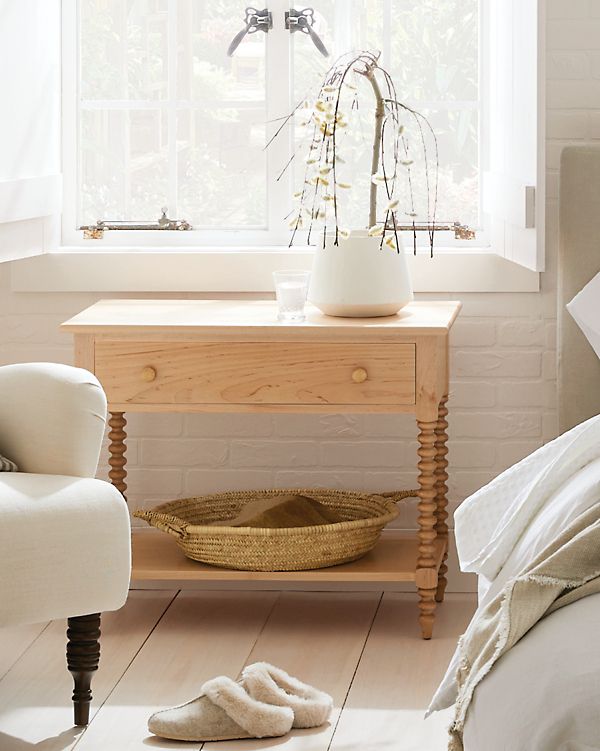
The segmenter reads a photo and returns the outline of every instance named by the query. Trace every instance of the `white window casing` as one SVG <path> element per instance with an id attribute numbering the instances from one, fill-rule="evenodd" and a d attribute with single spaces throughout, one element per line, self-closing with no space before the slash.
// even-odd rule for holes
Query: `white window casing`
<path id="1" fill-rule="evenodd" d="M 491 217 L 491 247 L 495 253 L 534 271 L 544 271 L 545 215 L 545 65 L 545 12 L 543 0 L 489 0 L 490 5 L 487 65 L 490 82 L 489 110 L 486 117 L 489 142 L 489 165 L 484 174 L 484 209 Z"/>
<path id="2" fill-rule="evenodd" d="M 57 245 L 60 235 L 60 215 L 62 208 L 61 144 L 60 135 L 61 89 L 60 67 L 61 55 L 61 0 L 20 0 L 1 3 L 2 25 L 0 32 L 0 65 L 3 71 L 2 108 L 3 115 L 0 119 L 0 141 L 3 145 L 0 163 L 0 261 L 17 259 L 38 254 Z"/>
<path id="3" fill-rule="evenodd" d="M 6 92 L 6 110 L 17 113 L 24 126 L 6 131 L 7 126 L 0 123 L 0 131 L 13 150 L 28 154 L 28 171 L 9 173 L 0 165 L 0 262 L 52 250 L 63 258 L 40 260 L 39 276 L 33 261 L 12 267 L 15 289 L 39 289 L 54 271 L 58 274 L 53 289 L 109 289 L 98 279 L 88 288 L 81 278 L 87 263 L 80 256 L 89 255 L 89 274 L 102 263 L 123 275 L 118 290 L 184 289 L 177 283 L 162 276 L 155 287 L 138 270 L 152 258 L 149 268 L 157 268 L 161 258 L 171 258 L 169 278 L 173 276 L 175 266 L 191 252 L 199 256 L 198 261 L 181 261 L 188 272 L 193 266 L 202 271 L 203 282 L 196 278 L 187 291 L 222 291 L 228 277 L 230 291 L 264 291 L 271 288 L 267 277 L 272 265 L 285 266 L 295 257 L 299 266 L 309 265 L 310 250 L 301 248 L 288 252 L 283 235 L 266 250 L 257 232 L 250 248 L 247 234 L 234 231 L 226 233 L 227 248 L 208 235 L 202 249 L 189 232 L 176 233 L 184 247 L 174 246 L 172 238 L 163 240 L 159 233 L 136 233 L 141 245 L 135 248 L 118 232 L 107 232 L 103 241 L 74 242 L 71 232 L 69 253 L 62 253 L 56 216 L 62 204 L 63 224 L 75 225 L 77 184 L 67 179 L 61 198 L 60 122 L 60 0 L 24 0 L 10 5 L 14 31 L 0 30 L 4 48 L 5 37 L 14 39 L 9 68 L 22 71 L 13 87 Z M 472 245 L 455 249 L 456 275 L 447 276 L 453 254 L 441 251 L 433 261 L 421 257 L 412 262 L 416 291 L 460 291 L 462 277 L 466 291 L 485 290 L 498 291 L 538 289 L 538 277 L 524 270 L 542 271 L 544 263 L 544 3 L 540 0 L 480 0 L 487 6 L 484 34 L 489 43 L 482 69 L 491 92 L 480 126 L 488 140 L 487 163 L 482 163 L 484 211 L 490 212 L 490 247 L 474 249 Z M 75 90 L 76 64 L 69 59 L 62 68 L 63 98 L 62 140 L 65 145 L 65 165 L 70 168 L 77 131 Z M 72 52 L 77 30 L 75 13 L 76 0 L 62 0 L 63 49 Z M 289 38 L 270 34 L 267 55 L 277 55 L 290 73 Z M 28 140 L 26 123 L 47 122 L 46 139 Z M 269 188 L 282 194 L 281 200 L 269 202 L 271 217 L 280 216 L 289 198 L 277 185 Z M 279 165 L 286 146 L 282 141 L 279 149 L 268 153 L 271 168 Z M 272 0 L 270 5 L 278 15 L 289 4 L 284 0 Z M 71 263 L 80 270 L 68 283 L 63 271 Z M 271 74 L 267 84 L 272 89 L 281 84 L 281 76 Z M 254 257 L 248 264 L 240 264 L 241 252 Z M 135 262 L 135 254 L 146 249 L 154 251 L 149 254 Z M 480 283 L 473 277 L 478 268 L 485 277 Z M 525 268 L 511 272 L 509 261 Z M 209 279 L 213 262 L 216 278 Z M 244 279 L 239 278 L 241 268 L 246 269 Z M 467 277 L 459 270 L 469 268 Z M 164 241 L 172 248 L 160 247 Z"/>

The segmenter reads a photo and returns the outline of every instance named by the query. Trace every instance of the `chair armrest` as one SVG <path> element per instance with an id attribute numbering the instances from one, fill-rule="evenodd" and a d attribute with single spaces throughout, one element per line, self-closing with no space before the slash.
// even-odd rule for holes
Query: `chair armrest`
<path id="1" fill-rule="evenodd" d="M 20 470 L 27 473 L 95 477 L 106 421 L 107 400 L 101 386 L 95 376 L 85 370 L 64 365 L 48 363 L 27 363 L 0 367 L 0 452 L 17 463 Z"/>

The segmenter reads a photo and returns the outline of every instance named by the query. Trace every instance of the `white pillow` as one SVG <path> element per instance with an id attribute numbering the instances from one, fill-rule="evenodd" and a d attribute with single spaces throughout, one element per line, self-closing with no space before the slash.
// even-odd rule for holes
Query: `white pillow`
<path id="1" fill-rule="evenodd" d="M 600 458 L 594 460 L 578 471 L 555 492 L 534 518 L 515 546 L 498 575 L 494 580 L 485 595 L 482 604 L 486 604 L 494 598 L 509 579 L 514 577 L 531 564 L 536 557 L 550 544 L 579 516 L 600 501 Z"/>
<path id="2" fill-rule="evenodd" d="M 16 464 L 11 460 L 1 455 L 0 456 L 0 472 L 17 472 L 18 468 Z"/>
<path id="3" fill-rule="evenodd" d="M 566 307 L 569 312 L 583 332 L 596 353 L 600 358 L 600 272 L 580 291 Z"/>

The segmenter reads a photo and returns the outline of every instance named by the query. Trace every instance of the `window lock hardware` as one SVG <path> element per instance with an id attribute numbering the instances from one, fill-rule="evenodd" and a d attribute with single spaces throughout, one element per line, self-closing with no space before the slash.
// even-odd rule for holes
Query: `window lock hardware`
<path id="1" fill-rule="evenodd" d="M 291 9 L 285 12 L 285 26 L 292 34 L 299 31 L 310 36 L 314 44 L 324 57 L 328 57 L 329 53 L 325 45 L 313 27 L 315 21 L 313 8 L 306 8 L 302 10 Z"/>
<path id="2" fill-rule="evenodd" d="M 402 224 L 396 223 L 395 229 L 398 231 L 414 232 L 435 230 L 436 232 L 443 231 L 452 231 L 456 240 L 472 240 L 476 239 L 476 231 L 473 229 L 459 222 L 436 222 L 434 223 L 418 222 Z M 394 226 L 393 222 L 388 222 L 386 226 L 386 230 L 394 230 Z"/>
<path id="3" fill-rule="evenodd" d="M 455 232 L 455 239 L 460 240 L 472 240 L 476 239 L 476 231 L 469 227 L 458 222 L 454 222 L 451 229 Z"/>
<path id="4" fill-rule="evenodd" d="M 85 225 L 78 228 L 84 232 L 84 239 L 102 239 L 105 230 L 164 230 L 187 231 L 192 229 L 192 225 L 185 220 L 177 220 L 168 218 L 167 213 L 167 207 L 162 207 L 160 218 L 155 222 L 115 220 L 98 220 L 95 225 Z"/>
<path id="5" fill-rule="evenodd" d="M 245 27 L 235 35 L 226 53 L 230 58 L 234 53 L 246 35 L 255 33 L 260 30 L 266 33 L 273 28 L 273 24 L 272 13 L 266 8 L 262 10 L 258 10 L 252 7 L 247 7 L 245 11 Z"/>

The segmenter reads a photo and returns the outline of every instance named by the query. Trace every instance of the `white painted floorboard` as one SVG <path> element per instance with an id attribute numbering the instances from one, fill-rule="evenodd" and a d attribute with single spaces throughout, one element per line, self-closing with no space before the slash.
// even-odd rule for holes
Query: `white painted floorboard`
<path id="1" fill-rule="evenodd" d="M 0 751 L 66 751 L 74 747 L 83 732 L 73 726 L 73 714 L 71 705 L 72 679 L 66 668 L 66 622 L 56 621 L 48 626 L 0 681 Z M 103 616 L 100 668 L 94 678 L 92 686 L 94 701 L 92 705 L 92 717 L 114 688 L 174 596 L 175 592 L 132 592 L 124 609 Z"/>
<path id="2" fill-rule="evenodd" d="M 383 599 L 355 676 L 339 723 L 336 729 L 331 751 L 346 751 L 351 748 L 369 751 L 444 751 L 447 744 L 447 729 L 451 720 L 451 712 L 436 713 L 425 721 L 424 714 L 434 691 L 444 674 L 458 637 L 465 629 L 475 608 L 472 596 L 448 596 L 446 601 L 438 610 L 433 639 L 429 641 L 420 640 L 420 629 L 414 617 L 414 601 L 406 596 L 387 594 Z"/>
<path id="3" fill-rule="evenodd" d="M 261 660 L 272 662 L 333 694 L 335 709 L 329 724 L 317 730 L 294 731 L 284 739 L 204 744 L 203 751 L 252 751 L 275 748 L 287 751 L 445 751 L 447 715 L 423 721 L 423 712 L 476 605 L 472 595 L 449 595 L 438 611 L 433 641 L 420 640 L 415 595 L 375 593 L 275 592 L 202 592 L 134 591 L 122 611 L 103 616 L 101 666 L 93 681 L 92 721 L 85 732 L 72 727 L 71 680 L 65 665 L 66 628 L 64 622 L 0 631 L 0 751 L 122 751 L 183 748 L 200 751 L 201 744 L 163 741 L 148 735 L 145 722 L 153 710 L 194 698 L 203 682 L 219 673 L 237 677 L 245 664 Z"/>
<path id="4" fill-rule="evenodd" d="M 169 741 L 148 737 L 147 720 L 151 713 L 166 706 L 180 704 L 198 695 L 202 684 L 210 678 L 223 674 L 237 677 L 278 597 L 278 593 L 180 593 L 102 708 L 77 746 L 77 751 L 141 751 L 150 747 L 158 749 L 198 749 L 200 744 Z"/>

